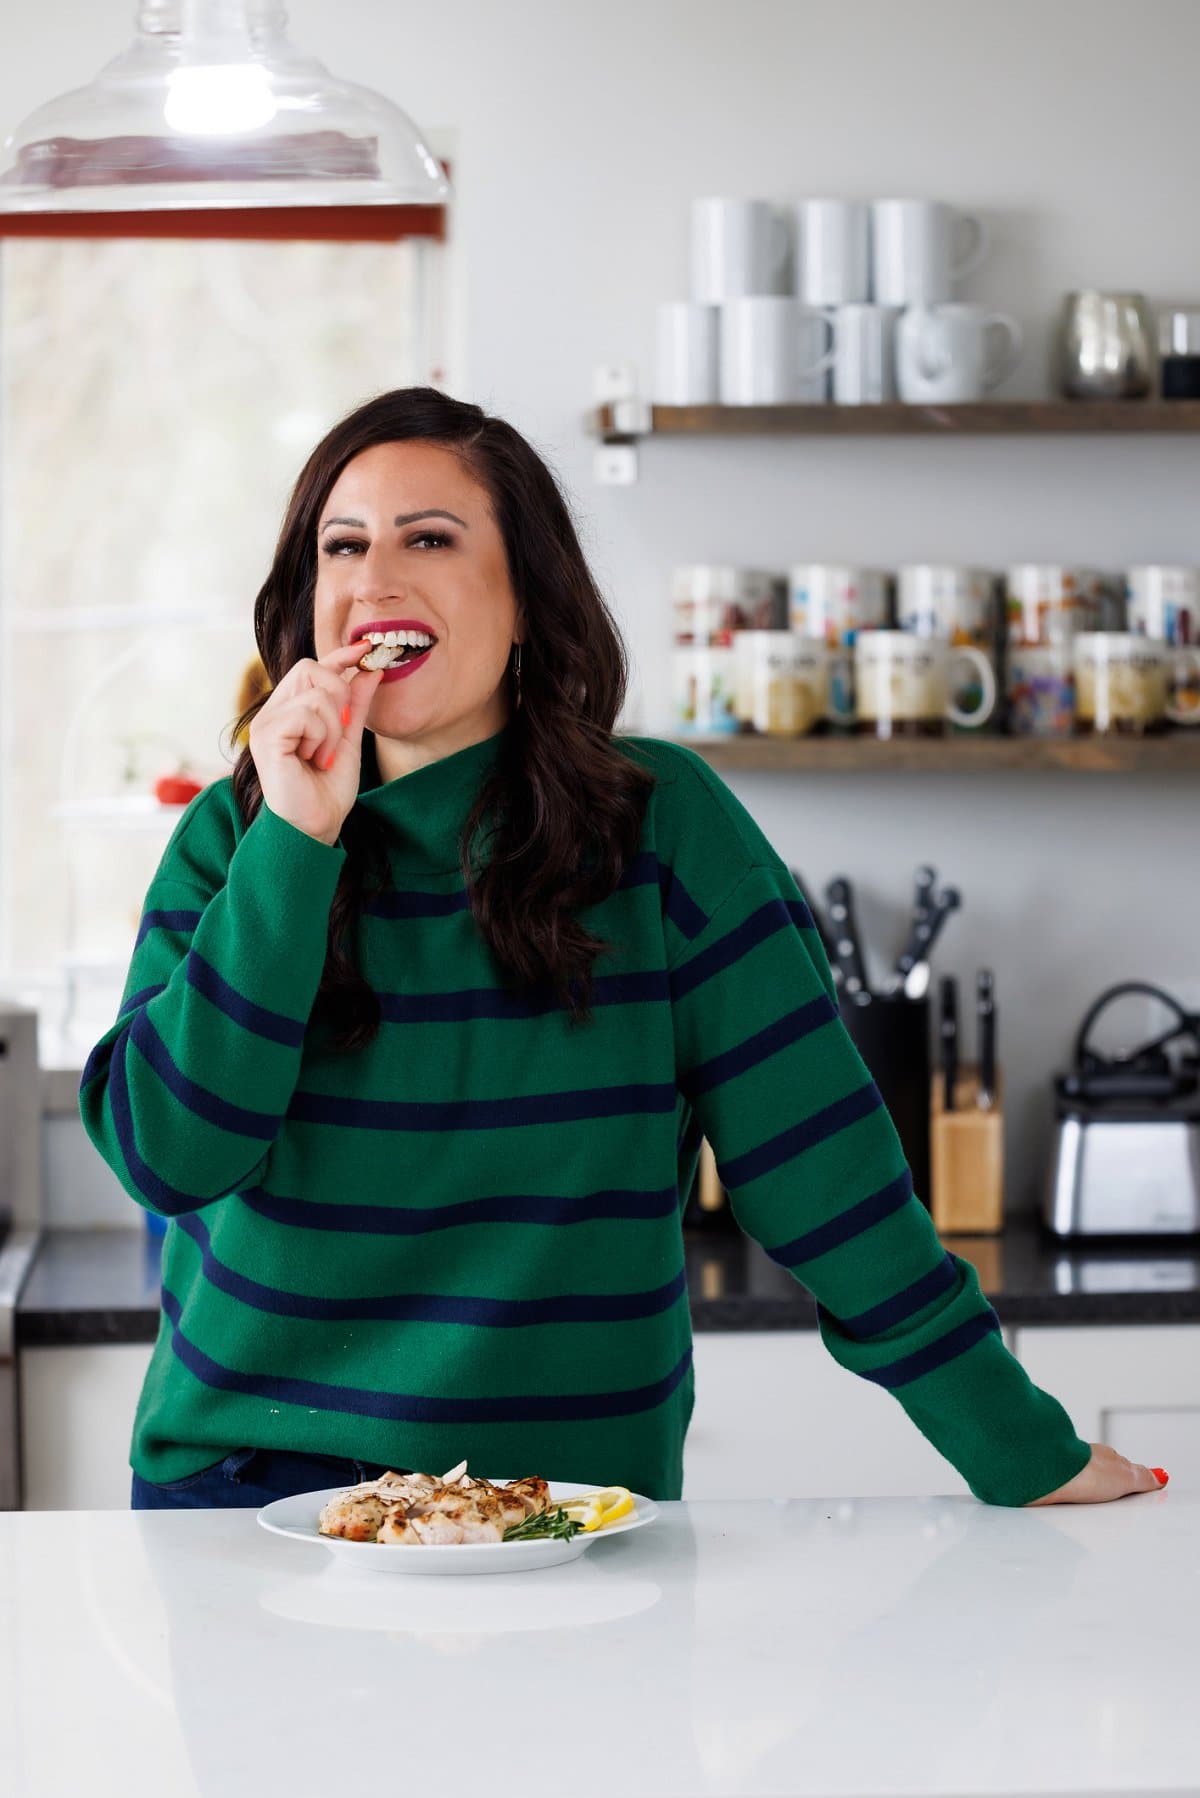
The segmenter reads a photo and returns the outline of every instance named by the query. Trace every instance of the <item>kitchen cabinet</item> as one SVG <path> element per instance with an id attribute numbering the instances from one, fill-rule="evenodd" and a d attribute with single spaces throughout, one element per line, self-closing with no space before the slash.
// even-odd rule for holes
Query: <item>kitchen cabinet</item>
<path id="1" fill-rule="evenodd" d="M 888 1393 L 838 1368 L 813 1331 L 701 1333 L 695 1339 L 697 1399 L 685 1456 L 685 1496 L 693 1498 L 757 1496 L 804 1497 L 845 1490 L 865 1497 L 967 1492 L 966 1484 L 921 1436 Z M 25 1509 L 125 1509 L 129 1501 L 128 1447 L 134 1411 L 152 1348 L 147 1343 L 25 1349 L 21 1358 Z"/>
<path id="2" fill-rule="evenodd" d="M 685 1450 L 685 1499 L 727 1499 L 746 1495 L 804 1499 L 842 1491 L 866 1498 L 968 1493 L 965 1482 L 912 1425 L 893 1395 L 840 1369 L 812 1329 L 699 1331 L 695 1337 L 696 1402 Z M 1004 1339 L 1036 1382 L 1062 1402 L 1085 1440 L 1107 1442 L 1134 1460 L 1167 1468 L 1174 1484 L 1200 1483 L 1200 1325 L 1025 1326 L 1005 1330 Z M 25 1348 L 20 1356 L 25 1509 L 125 1509 L 129 1500 L 128 1448 L 134 1411 L 151 1352 L 150 1343 Z"/>
<path id="3" fill-rule="evenodd" d="M 153 1345 L 137 1343 L 80 1346 L 26 1347 L 20 1354 L 20 1394 L 24 1508 L 29 1510 L 126 1509 L 129 1504 L 131 1475 L 127 1458 L 135 1410 Z"/>
<path id="4" fill-rule="evenodd" d="M 701 1332 L 695 1336 L 696 1403 L 685 1449 L 684 1499 L 726 1499 L 745 1495 L 802 1498 L 845 1492 L 865 1497 L 967 1494 L 967 1483 L 914 1427 L 893 1395 L 849 1373 L 834 1361 L 814 1330 Z"/>
<path id="5" fill-rule="evenodd" d="M 1084 1440 L 1107 1443 L 1126 1456 L 1147 1465 L 1165 1467 L 1175 1484 L 1200 1485 L 1200 1324 L 1085 1327 L 1022 1326 L 1017 1329 L 1015 1351 L 1031 1378 L 1061 1401 Z"/>

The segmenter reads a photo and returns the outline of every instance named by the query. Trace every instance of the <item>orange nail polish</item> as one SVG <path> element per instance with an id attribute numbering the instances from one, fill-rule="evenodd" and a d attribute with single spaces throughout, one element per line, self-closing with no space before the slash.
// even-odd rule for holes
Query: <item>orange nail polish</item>
<path id="1" fill-rule="evenodd" d="M 350 720 L 350 707 L 348 704 L 342 708 L 341 715 L 341 723 L 343 727 L 348 727 Z"/>
<path id="2" fill-rule="evenodd" d="M 322 765 L 325 771 L 330 770 L 334 763 L 336 755 L 336 751 L 331 751 L 324 760 Z"/>
<path id="3" fill-rule="evenodd" d="M 1169 1476 L 1166 1471 L 1160 1468 L 1152 1468 L 1151 1470 L 1161 1486 L 1165 1486 L 1168 1482 Z"/>

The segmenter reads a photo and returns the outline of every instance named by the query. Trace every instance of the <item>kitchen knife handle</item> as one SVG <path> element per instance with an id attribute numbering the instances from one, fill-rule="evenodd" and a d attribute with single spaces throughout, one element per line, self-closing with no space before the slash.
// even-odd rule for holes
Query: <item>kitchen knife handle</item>
<path id="1" fill-rule="evenodd" d="M 950 1112 L 955 1108 L 955 1091 L 958 1069 L 958 1013 L 957 982 L 954 976 L 942 976 L 940 987 L 940 1028 L 943 1075 L 943 1109 Z"/>
<path id="2" fill-rule="evenodd" d="M 979 1073 L 977 1103 L 981 1109 L 990 1109 L 994 1101 L 995 1089 L 995 1064 L 996 1014 L 994 994 L 994 976 L 990 970 L 979 970 L 977 977 L 977 1008 L 979 1039 Z"/>
<path id="3" fill-rule="evenodd" d="M 846 877 L 836 877 L 827 884 L 825 892 L 838 958 L 844 970 L 846 992 L 852 995 L 867 991 L 866 975 L 854 911 L 852 889 Z"/>

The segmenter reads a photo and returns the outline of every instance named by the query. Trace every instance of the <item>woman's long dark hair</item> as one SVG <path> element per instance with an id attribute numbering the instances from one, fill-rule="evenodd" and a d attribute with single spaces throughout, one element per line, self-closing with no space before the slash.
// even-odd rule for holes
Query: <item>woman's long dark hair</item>
<path id="1" fill-rule="evenodd" d="M 464 824 L 460 845 L 461 866 L 473 916 L 500 963 L 503 978 L 532 993 L 551 991 L 576 1024 L 590 1020 L 594 958 L 614 945 L 587 932 L 572 915 L 574 908 L 601 901 L 613 891 L 636 850 L 653 776 L 614 747 L 610 734 L 625 697 L 629 669 L 622 639 L 585 561 L 566 502 L 549 468 L 513 426 L 431 388 L 413 387 L 380 394 L 339 421 L 313 450 L 291 493 L 269 574 L 256 599 L 254 621 L 259 653 L 273 686 L 299 658 L 313 657 L 317 523 L 333 485 L 348 461 L 374 445 L 419 439 L 453 451 L 488 495 L 505 547 L 511 587 L 528 626 L 521 647 L 519 708 L 514 687 L 499 757 Z M 388 883 L 386 848 L 380 823 L 357 804 L 346 818 L 340 838 L 347 854 L 331 910 L 327 955 L 315 1015 L 328 1029 L 329 1047 L 348 1051 L 365 1045 L 379 1028 L 380 1006 L 356 964 L 356 924 L 363 901 Z M 248 740 L 233 771 L 234 794 L 248 825 L 263 799 Z M 473 840 L 480 829 L 491 848 L 486 861 L 474 859 Z M 266 701 L 265 695 L 242 715 L 234 729 L 242 731 Z"/>

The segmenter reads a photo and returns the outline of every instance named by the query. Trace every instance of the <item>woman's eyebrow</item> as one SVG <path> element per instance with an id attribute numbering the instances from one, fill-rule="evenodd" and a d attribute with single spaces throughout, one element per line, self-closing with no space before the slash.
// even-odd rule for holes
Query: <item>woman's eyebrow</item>
<path id="1" fill-rule="evenodd" d="M 400 527 L 425 517 L 441 517 L 451 520 L 466 529 L 470 529 L 465 520 L 446 510 L 435 508 L 397 516 L 394 521 L 395 526 Z M 351 517 L 340 516 L 326 519 L 321 527 L 322 530 L 334 524 L 346 525 L 364 529 L 367 528 L 363 520 Z"/>

